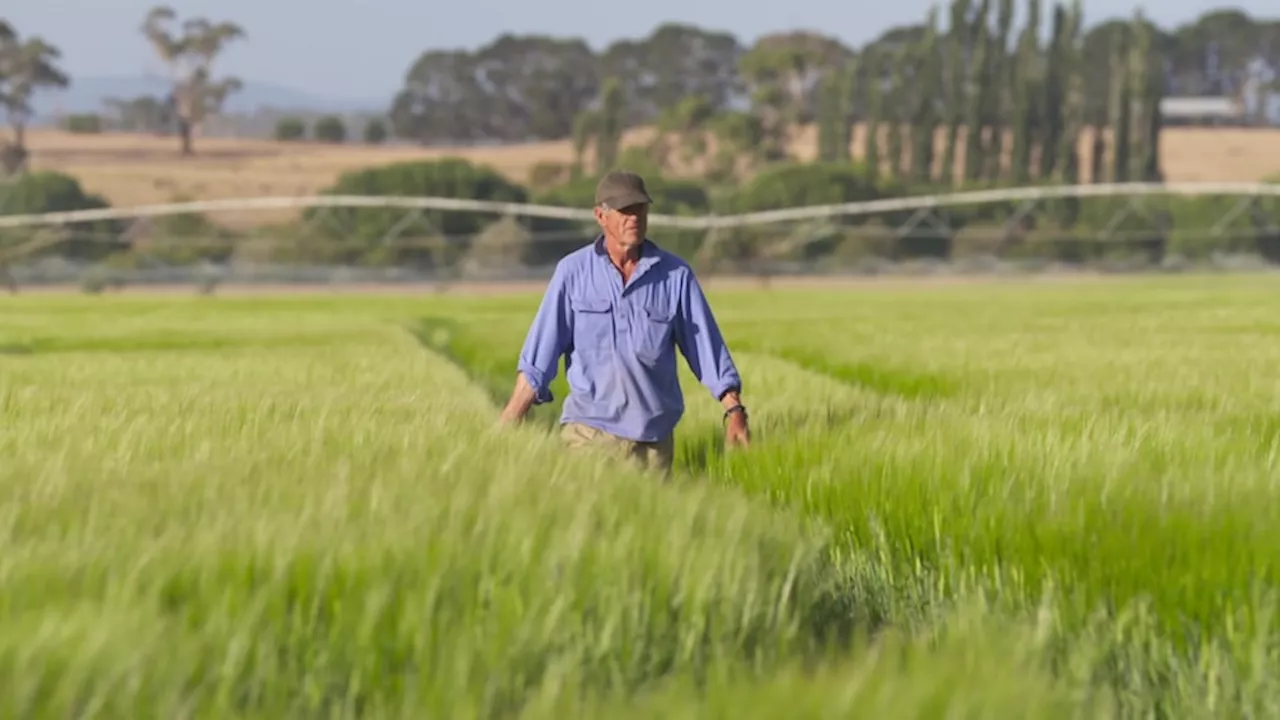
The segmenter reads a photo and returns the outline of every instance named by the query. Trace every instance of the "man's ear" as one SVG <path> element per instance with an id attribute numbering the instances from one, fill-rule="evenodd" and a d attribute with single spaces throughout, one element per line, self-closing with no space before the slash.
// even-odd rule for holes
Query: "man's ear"
<path id="1" fill-rule="evenodd" d="M 601 227 L 604 227 L 605 217 L 605 211 L 598 205 L 593 208 L 594 215 L 597 222 Z"/>

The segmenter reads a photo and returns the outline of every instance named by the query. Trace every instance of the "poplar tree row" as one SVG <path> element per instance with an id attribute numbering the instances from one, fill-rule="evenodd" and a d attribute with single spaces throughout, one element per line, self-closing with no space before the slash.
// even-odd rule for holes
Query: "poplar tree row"
<path id="1" fill-rule="evenodd" d="M 1084 95 L 1083 20 L 1081 0 L 1053 4 L 1047 43 L 1040 40 L 1043 20 L 1041 0 L 1027 0 L 1025 24 L 1013 39 L 1015 0 L 952 0 L 947 33 L 938 30 L 939 12 L 935 6 L 918 37 L 896 45 L 873 47 L 824 75 L 818 93 L 818 160 L 830 162 L 851 161 L 854 124 L 862 123 L 863 160 L 874 179 L 959 185 L 1042 182 L 1079 183 L 1084 165 L 1079 150 L 1082 138 L 1089 134 L 1089 177 L 1094 182 L 1159 180 L 1160 101 L 1164 94 L 1163 69 L 1153 53 L 1151 26 L 1138 11 L 1126 29 L 1113 35 L 1105 112 L 1088 112 Z"/>

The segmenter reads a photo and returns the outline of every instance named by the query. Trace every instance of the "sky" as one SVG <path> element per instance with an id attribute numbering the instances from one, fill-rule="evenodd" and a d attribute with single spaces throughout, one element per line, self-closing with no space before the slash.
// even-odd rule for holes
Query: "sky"
<path id="1" fill-rule="evenodd" d="M 506 32 L 583 37 L 597 50 L 622 37 L 642 37 L 662 22 L 679 21 L 732 32 L 746 44 L 762 34 L 789 29 L 813 29 L 832 34 L 852 45 L 860 45 L 892 26 L 922 21 L 934 0 L 797 0 L 770 3 L 758 0 L 652 0 L 627 6 L 583 0 L 461 0 L 169 0 L 181 19 L 200 15 L 213 21 L 232 20 L 244 26 L 247 37 L 231 46 L 215 64 L 215 72 L 233 74 L 245 80 L 282 85 L 323 96 L 360 99 L 389 97 L 398 89 L 410 64 L 425 50 L 475 48 Z M 25 36 L 38 34 L 62 49 L 65 68 L 73 77 L 162 74 L 163 68 L 140 33 L 141 22 L 156 0 L 6 0 L 0 14 Z M 1147 3 L 1146 15 L 1165 28 L 1190 20 L 1213 8 L 1234 7 L 1260 18 L 1280 17 L 1278 0 L 1225 0 L 1221 6 L 1208 0 L 1161 0 Z M 1084 0 L 1087 26 L 1115 16 L 1130 16 L 1136 6 L 1134 0 Z M 945 24 L 946 0 L 936 0 L 941 8 L 940 24 Z M 1018 0 L 1020 14 L 1026 2 Z"/>

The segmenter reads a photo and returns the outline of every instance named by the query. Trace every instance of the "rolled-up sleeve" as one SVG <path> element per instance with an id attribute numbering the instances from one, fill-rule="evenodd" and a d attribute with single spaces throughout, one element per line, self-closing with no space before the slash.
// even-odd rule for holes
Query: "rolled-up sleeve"
<path id="1" fill-rule="evenodd" d="M 692 372 L 717 400 L 729 390 L 741 390 L 742 382 L 736 366 L 700 284 L 690 270 L 680 292 L 679 310 L 676 316 L 676 341 Z"/>
<path id="2" fill-rule="evenodd" d="M 518 371 L 522 373 L 535 391 L 535 405 L 553 401 L 550 385 L 557 373 L 560 359 L 567 347 L 572 336 L 571 315 L 567 300 L 566 269 L 561 262 L 555 270 L 525 339 L 518 361 Z"/>

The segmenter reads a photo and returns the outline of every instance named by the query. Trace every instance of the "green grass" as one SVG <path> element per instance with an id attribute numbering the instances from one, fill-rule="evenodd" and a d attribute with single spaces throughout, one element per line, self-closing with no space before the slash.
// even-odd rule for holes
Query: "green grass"
<path id="1" fill-rule="evenodd" d="M 540 422 L 502 433 L 495 425 L 537 297 L 279 298 L 18 297 L 0 299 L 0 573 L 2 713 L 25 716 L 768 717 L 1265 717 L 1280 711 L 1275 589 L 1280 576 L 1280 382 L 1280 299 L 1268 278 L 1227 277 L 712 295 L 745 380 L 755 439 L 749 452 L 723 451 L 718 406 L 686 371 L 687 416 L 678 433 L 678 478 L 666 485 L 592 458 L 563 455 L 551 430 L 559 405 L 535 411 Z"/>

